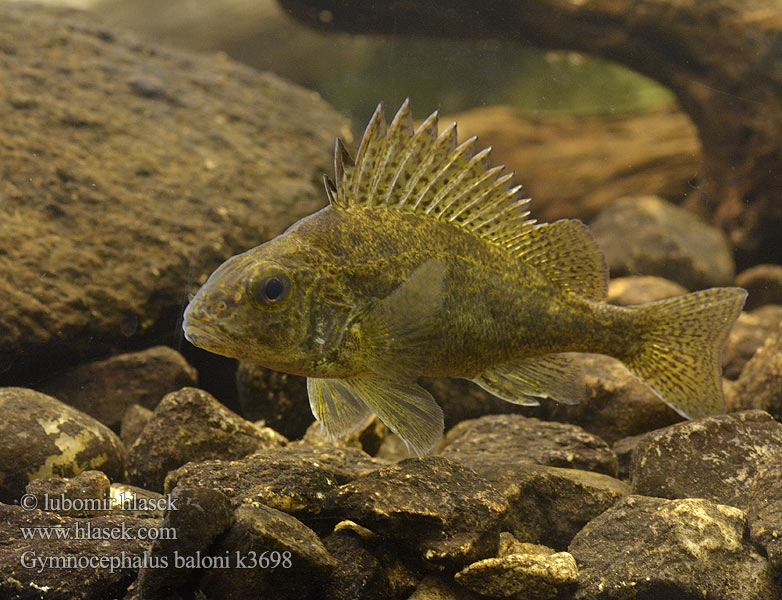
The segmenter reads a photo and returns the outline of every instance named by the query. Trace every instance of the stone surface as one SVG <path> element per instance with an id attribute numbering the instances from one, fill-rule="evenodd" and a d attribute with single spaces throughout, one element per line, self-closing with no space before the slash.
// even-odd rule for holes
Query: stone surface
<path id="1" fill-rule="evenodd" d="M 285 439 L 271 429 L 257 427 L 226 408 L 205 391 L 193 388 L 183 388 L 164 397 L 155 410 L 153 415 L 128 452 L 128 472 L 131 484 L 156 491 L 161 491 L 168 472 L 190 461 L 199 461 L 212 458 L 237 459 L 248 455 L 260 448 L 278 447 L 286 443 Z"/>
<path id="2" fill-rule="evenodd" d="M 503 520 L 502 528 L 524 542 L 540 543 L 561 550 L 566 549 L 572 538 L 587 522 L 609 508 L 620 498 L 630 493 L 630 487 L 625 483 L 601 473 L 536 465 L 517 461 L 511 456 L 498 456 L 491 458 L 478 453 L 471 455 L 465 454 L 460 455 L 460 460 L 490 482 L 507 500 L 509 508 Z"/>
<path id="3" fill-rule="evenodd" d="M 86 470 L 100 470 L 111 479 L 123 480 L 125 473 L 125 451 L 119 438 L 109 429 L 91 417 L 51 397 L 30 389 L 18 388 L 0 388 L 0 487 L 0 501 L 10 503 L 18 501 L 28 483 L 36 479 L 52 477 L 72 477 Z"/>
<path id="4" fill-rule="evenodd" d="M 618 440 L 613 444 L 612 449 L 616 455 L 618 460 L 618 477 L 622 480 L 629 480 L 631 475 L 632 459 L 633 454 L 639 443 L 645 436 L 645 434 L 625 437 Z"/>
<path id="5" fill-rule="evenodd" d="M 347 446 L 358 448 L 371 455 L 376 455 L 387 437 L 393 435 L 377 416 L 373 415 L 361 426 L 352 432 L 338 439 L 332 440 L 328 439 L 320 423 L 316 421 L 309 426 L 301 441 L 308 444 L 317 445 L 324 445 Z M 406 449 L 400 439 L 404 451 L 399 460 L 411 457 L 415 455 Z"/>
<path id="6" fill-rule="evenodd" d="M 306 378 L 270 370 L 256 364 L 240 361 L 236 376 L 239 403 L 244 417 L 254 421 L 263 420 L 265 424 L 291 439 L 301 438 L 314 419 L 309 403 L 306 387 Z"/>
<path id="7" fill-rule="evenodd" d="M 43 510 L 54 512 L 64 516 L 79 517 L 97 516 L 106 514 L 106 509 L 110 504 L 111 483 L 105 474 L 99 471 L 85 471 L 72 478 L 55 477 L 33 480 L 26 486 L 26 494 L 36 497 L 36 505 Z"/>
<path id="8" fill-rule="evenodd" d="M 500 457 L 505 461 L 534 463 L 542 465 L 589 470 L 615 476 L 617 469 L 617 459 L 606 442 L 574 425 L 542 421 L 517 415 L 491 415 L 477 419 L 462 422 L 447 433 L 441 455 L 453 460 L 460 460 L 462 456 L 468 456 L 472 462 L 484 457 L 487 462 L 497 461 Z"/>
<path id="9" fill-rule="evenodd" d="M 782 330 L 782 305 L 767 305 L 749 312 L 742 312 L 730 332 L 723 353 L 723 376 L 733 380 L 738 379 L 743 368 L 770 336 Z"/>
<path id="10" fill-rule="evenodd" d="M 765 343 L 755 354 L 745 366 L 730 395 L 730 406 L 735 409 L 759 409 L 768 412 L 776 419 L 782 421 L 782 326 L 777 333 L 768 338 Z"/>
<path id="11" fill-rule="evenodd" d="M 606 298 L 606 302 L 621 306 L 632 306 L 665 299 L 685 294 L 688 290 L 676 282 L 660 277 L 652 276 L 627 276 L 610 279 Z"/>
<path id="12" fill-rule="evenodd" d="M 701 222 L 691 213 L 654 196 L 622 198 L 603 210 L 591 225 L 591 230 L 598 244 L 605 254 L 612 276 L 635 275 L 654 275 L 677 282 L 689 290 L 694 290 L 732 284 L 735 270 L 730 246 L 724 233 L 718 229 Z"/>
<path id="13" fill-rule="evenodd" d="M 481 597 L 459 585 L 450 576 L 432 575 L 426 575 L 422 580 L 411 596 L 406 600 L 480 600 Z"/>
<path id="14" fill-rule="evenodd" d="M 97 598 L 121 598 L 143 563 L 151 542 L 141 538 L 160 526 L 161 521 L 156 519 L 130 518 L 110 515 L 79 519 L 40 510 L 24 510 L 21 506 L 0 505 L 0 598 L 48 600 L 93 600 Z M 27 540 L 20 530 L 27 527 L 68 529 L 71 533 L 67 537 L 51 534 L 48 540 L 33 535 Z M 107 535 L 114 535 L 116 539 L 100 538 Z M 141 527 L 146 531 L 140 535 Z"/>
<path id="15" fill-rule="evenodd" d="M 124 483 L 112 483 L 109 494 L 113 504 L 112 514 L 123 516 L 130 516 L 140 518 L 148 518 L 163 519 L 166 510 L 169 506 L 167 497 L 155 492 Z"/>
<path id="16" fill-rule="evenodd" d="M 239 460 L 209 460 L 199 463 L 188 464 L 170 473 L 166 481 L 166 489 L 170 490 L 177 486 L 197 486 L 218 489 L 228 496 L 235 506 L 252 501 L 259 502 L 306 520 L 310 517 L 318 517 L 327 507 L 327 495 L 339 485 L 380 468 L 385 464 L 371 458 L 359 449 L 328 446 L 313 446 L 301 444 L 277 449 L 266 449 Z"/>
<path id="17" fill-rule="evenodd" d="M 188 559 L 197 564 L 200 553 L 207 554 L 210 546 L 217 537 L 230 528 L 234 521 L 234 511 L 227 497 L 218 491 L 204 488 L 189 488 L 184 487 L 174 489 L 169 496 L 170 508 L 166 513 L 161 527 L 168 528 L 176 535 L 155 540 L 150 550 L 150 567 L 142 568 L 130 592 L 141 599 L 152 598 L 174 598 L 197 569 L 188 565 Z"/>
<path id="18" fill-rule="evenodd" d="M 631 478 L 634 493 L 665 498 L 703 498 L 744 509 L 747 505 L 749 492 L 760 465 L 767 461 L 778 459 L 782 454 L 782 424 L 772 419 L 770 415 L 762 411 L 745 411 L 680 423 L 646 435 L 638 444 L 633 454 Z"/>
<path id="19" fill-rule="evenodd" d="M 579 565 L 579 586 L 574 596 L 576 600 L 658 600 L 665 599 L 690 600 L 709 598 L 724 600 L 770 600 L 779 598 L 782 590 L 775 582 L 768 561 L 758 553 L 745 537 L 746 517 L 741 510 L 700 499 L 669 500 L 639 496 L 629 496 L 589 523 L 574 539 L 569 549 Z"/>
<path id="20" fill-rule="evenodd" d="M 246 568 L 221 568 L 217 566 L 206 570 L 200 583 L 200 589 L 208 599 L 273 597 L 282 600 L 294 600 L 317 599 L 336 566 L 336 561 L 328 552 L 314 532 L 292 516 L 257 503 L 243 505 L 236 509 L 234 525 L 221 537 L 211 549 L 215 557 L 230 557 L 232 567 L 240 566 L 238 559 L 243 559 L 245 564 L 257 566 Z"/>
<path id="21" fill-rule="evenodd" d="M 366 543 L 359 534 L 342 528 L 323 538 L 323 544 L 336 562 L 336 566 L 322 594 L 326 600 L 354 600 L 358 599 L 377 600 L 391 600 L 393 596 L 382 564 L 367 547 Z"/>
<path id="22" fill-rule="evenodd" d="M 782 265 L 772 264 L 760 264 L 743 271 L 736 276 L 735 285 L 745 288 L 748 292 L 746 304 L 746 309 L 751 310 L 758 307 L 769 304 L 782 305 Z"/>
<path id="23" fill-rule="evenodd" d="M 750 535 L 753 540 L 765 549 L 769 560 L 778 573 L 782 574 L 782 457 L 775 460 L 769 461 L 760 466 L 749 491 L 747 514 L 750 527 Z"/>
<path id="24" fill-rule="evenodd" d="M 146 425 L 152 417 L 153 413 L 151 410 L 137 404 L 132 404 L 124 413 L 120 426 L 120 438 L 125 446 L 129 448 L 135 441 L 141 433 Z"/>
<path id="25" fill-rule="evenodd" d="M 455 575 L 456 581 L 463 586 L 483 596 L 498 598 L 512 598 L 520 600 L 551 600 L 574 588 L 578 578 L 578 569 L 573 556 L 566 552 L 561 552 L 549 555 L 533 554 L 512 554 L 499 558 L 491 558 L 473 563 Z"/>
<path id="26" fill-rule="evenodd" d="M 342 486 L 331 494 L 335 513 L 368 528 L 379 535 L 404 544 L 428 563 L 452 566 L 496 555 L 498 540 L 498 525 L 509 507 L 503 496 L 484 479 L 471 470 L 458 463 L 442 457 L 428 457 L 421 459 L 407 459 L 397 465 L 385 467 Z"/>
<path id="27" fill-rule="evenodd" d="M 172 339 L 187 291 L 196 288 L 225 258 L 263 242 L 326 203 L 320 174 L 331 171 L 335 136 L 349 136 L 345 122 L 315 94 L 233 62 L 222 55 L 206 55 L 162 48 L 100 23 L 95 15 L 57 8 L 4 2 L 0 7 L 0 69 L 5 101 L 0 104 L 0 176 L 0 272 L 0 383 L 15 383 L 115 352 L 133 350 Z"/>
<path id="28" fill-rule="evenodd" d="M 135 403 L 152 410 L 166 394 L 186 386 L 195 386 L 197 382 L 197 373 L 177 351 L 161 345 L 139 352 L 119 355 L 100 361 L 80 365 L 55 377 L 44 384 L 39 389 L 88 414 L 118 432 L 125 411 Z"/>
<path id="29" fill-rule="evenodd" d="M 574 354 L 574 359 L 582 370 L 587 391 L 587 401 L 576 405 L 568 405 L 545 399 L 541 402 L 540 417 L 550 421 L 572 423 L 597 436 L 610 444 L 619 439 L 660 428 L 683 420 L 680 416 L 663 402 L 641 381 L 629 373 L 622 363 L 608 356 L 592 354 Z"/>

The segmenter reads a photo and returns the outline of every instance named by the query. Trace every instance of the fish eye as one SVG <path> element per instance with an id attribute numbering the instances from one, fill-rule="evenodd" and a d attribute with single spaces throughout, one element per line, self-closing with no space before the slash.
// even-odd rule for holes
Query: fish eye
<path id="1" fill-rule="evenodd" d="M 262 305 L 269 306 L 277 303 L 285 299 L 289 292 L 291 287 L 290 280 L 284 275 L 278 274 L 262 279 L 253 286 L 253 294 L 256 300 Z"/>

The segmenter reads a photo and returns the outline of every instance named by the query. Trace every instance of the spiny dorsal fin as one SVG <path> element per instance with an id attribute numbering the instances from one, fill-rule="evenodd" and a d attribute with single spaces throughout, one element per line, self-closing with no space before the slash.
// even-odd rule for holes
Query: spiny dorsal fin
<path id="1" fill-rule="evenodd" d="M 577 220 L 537 226 L 526 209 L 529 199 L 521 197 L 521 186 L 509 187 L 514 173 L 502 174 L 503 167 L 490 167 L 488 157 L 490 148 L 475 152 L 475 137 L 459 145 L 455 122 L 438 135 L 438 112 L 431 114 L 417 129 L 413 128 L 410 106 L 406 99 L 387 129 L 382 104 L 378 106 L 367 127 L 354 162 L 338 139 L 335 154 L 335 184 L 325 180 L 330 204 L 341 209 L 355 207 L 416 213 L 468 231 L 507 250 L 533 266 L 556 285 L 569 292 L 595 299 L 603 299 L 606 288 L 607 270 L 602 256 L 583 225 L 577 225 Z"/>

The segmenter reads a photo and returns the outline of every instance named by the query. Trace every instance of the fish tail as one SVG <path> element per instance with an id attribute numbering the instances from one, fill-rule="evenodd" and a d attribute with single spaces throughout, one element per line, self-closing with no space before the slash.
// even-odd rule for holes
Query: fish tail
<path id="1" fill-rule="evenodd" d="M 633 374 L 640 378 L 667 404 L 682 416 L 692 419 L 725 412 L 721 375 L 721 352 L 726 339 L 745 302 L 747 292 L 740 288 L 713 288 L 635 307 L 636 324 L 640 332 L 640 341 L 621 359 Z"/>

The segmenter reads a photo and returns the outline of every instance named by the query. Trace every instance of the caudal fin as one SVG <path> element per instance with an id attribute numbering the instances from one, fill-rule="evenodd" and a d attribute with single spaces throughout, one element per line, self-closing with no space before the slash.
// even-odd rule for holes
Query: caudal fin
<path id="1" fill-rule="evenodd" d="M 622 359 L 630 371 L 642 379 L 665 402 L 681 415 L 691 419 L 725 412 L 721 378 L 721 352 L 731 327 L 739 315 L 747 295 L 746 291 L 740 288 L 713 288 L 678 297 L 634 307 L 638 314 L 637 322 L 642 342 L 632 354 Z"/>

